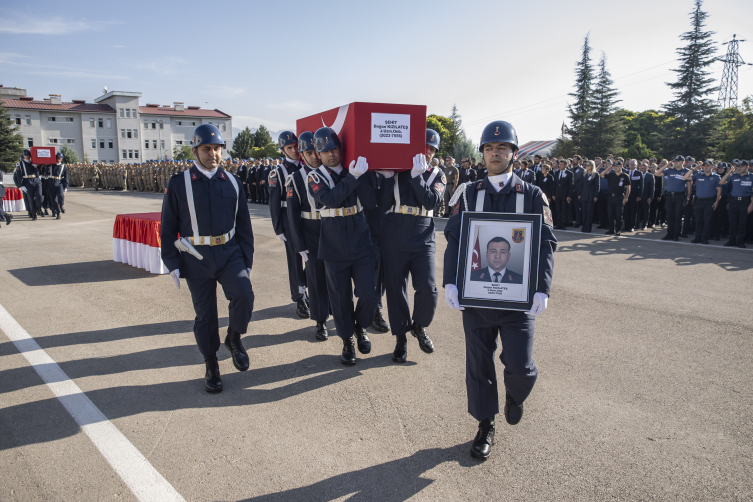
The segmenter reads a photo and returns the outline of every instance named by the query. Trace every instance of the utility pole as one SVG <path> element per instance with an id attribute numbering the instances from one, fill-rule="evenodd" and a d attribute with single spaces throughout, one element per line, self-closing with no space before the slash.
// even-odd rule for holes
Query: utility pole
<path id="1" fill-rule="evenodd" d="M 724 109 L 732 107 L 737 108 L 738 102 L 738 67 L 744 65 L 751 65 L 743 61 L 739 54 L 739 42 L 743 42 L 747 40 L 737 40 L 735 34 L 733 34 L 733 40 L 723 43 L 729 47 L 725 57 L 720 57 L 715 60 L 725 62 L 718 99 L 718 104 L 721 109 Z"/>

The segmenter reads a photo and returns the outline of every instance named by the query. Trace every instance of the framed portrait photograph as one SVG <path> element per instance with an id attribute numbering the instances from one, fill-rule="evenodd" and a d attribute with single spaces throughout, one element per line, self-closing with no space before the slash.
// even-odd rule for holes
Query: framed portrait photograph
<path id="1" fill-rule="evenodd" d="M 464 212 L 462 216 L 460 249 L 457 276 L 460 306 L 523 311 L 531 310 L 537 285 L 542 216 L 535 214 Z"/>

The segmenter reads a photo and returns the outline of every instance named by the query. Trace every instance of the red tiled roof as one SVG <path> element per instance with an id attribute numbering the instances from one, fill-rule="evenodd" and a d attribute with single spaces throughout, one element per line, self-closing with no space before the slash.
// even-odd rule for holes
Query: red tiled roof
<path id="1" fill-rule="evenodd" d="M 183 116 L 190 117 L 202 117 L 225 118 L 230 118 L 232 117 L 218 110 L 188 109 L 184 111 L 177 111 L 172 107 L 163 107 L 141 106 L 139 108 L 140 114 L 155 115 Z"/>
<path id="2" fill-rule="evenodd" d="M 47 101 L 35 101 L 21 100 L 2 98 L 3 106 L 7 108 L 22 109 L 30 109 L 54 111 L 94 112 L 105 113 L 116 113 L 115 110 L 108 105 L 88 103 L 63 103 L 59 105 L 55 105 L 51 104 Z"/>

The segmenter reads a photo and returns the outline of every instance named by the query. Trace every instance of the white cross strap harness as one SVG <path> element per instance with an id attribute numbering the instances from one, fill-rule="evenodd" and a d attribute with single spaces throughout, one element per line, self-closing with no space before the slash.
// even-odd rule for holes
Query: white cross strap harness
<path id="1" fill-rule="evenodd" d="M 227 176 L 236 191 L 236 204 L 233 228 L 228 232 L 221 236 L 200 236 L 199 233 L 192 187 L 190 169 L 184 171 L 185 188 L 191 223 L 192 235 L 189 239 L 194 246 L 203 245 L 213 246 L 225 244 L 231 240 L 235 234 L 235 221 L 237 217 L 239 193 L 239 189 L 233 175 L 228 172 Z"/>
<path id="2" fill-rule="evenodd" d="M 320 218 L 332 217 L 352 216 L 363 210 L 363 209 L 357 196 L 357 202 L 355 206 L 340 208 L 324 208 L 319 210 Z M 319 171 L 323 176 L 330 189 L 334 187 L 334 182 L 324 166 L 320 166 Z"/>
<path id="3" fill-rule="evenodd" d="M 426 210 L 425 208 L 418 206 L 419 207 L 401 205 L 401 201 L 399 191 L 398 175 L 394 175 L 394 194 L 395 204 L 390 208 L 388 212 L 416 216 L 433 217 L 433 210 Z M 440 172 L 439 168 L 434 168 L 432 173 L 426 182 L 427 186 L 431 186 L 434 180 Z"/>
<path id="4" fill-rule="evenodd" d="M 316 220 L 321 219 L 320 212 L 316 208 L 316 203 L 315 201 L 307 189 L 305 191 L 307 198 L 311 211 L 307 212 L 301 211 L 301 218 L 306 219 Z M 308 174 L 306 171 L 305 167 L 302 166 L 299 171 L 300 174 L 305 184 L 307 184 Z M 300 200 L 300 194 L 298 194 L 298 190 L 294 179 L 291 179 L 291 182 Z"/>
<path id="5" fill-rule="evenodd" d="M 483 212 L 483 208 L 485 196 L 486 189 L 482 189 L 477 192 L 475 211 L 478 212 Z M 524 195 L 521 191 L 516 194 L 516 208 L 515 212 L 519 214 L 524 212 Z"/>

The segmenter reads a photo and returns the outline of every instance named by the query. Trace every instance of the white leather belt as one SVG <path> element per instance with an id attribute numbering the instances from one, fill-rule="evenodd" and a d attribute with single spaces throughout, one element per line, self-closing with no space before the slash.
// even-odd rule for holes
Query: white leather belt
<path id="1" fill-rule="evenodd" d="M 287 208 L 287 201 L 281 201 L 281 207 L 283 207 Z"/>
<path id="2" fill-rule="evenodd" d="M 24 179 L 32 178 L 36 178 L 36 175 L 26 175 L 28 176 L 23 176 Z"/>
<path id="3" fill-rule="evenodd" d="M 321 219 L 319 212 L 301 212 L 301 219 L 317 220 Z"/>
<path id="4" fill-rule="evenodd" d="M 230 241 L 235 234 L 235 227 L 231 231 L 221 236 L 209 236 L 189 237 L 189 239 L 193 245 L 205 245 L 212 246 L 221 245 L 225 244 Z"/>
<path id="5" fill-rule="evenodd" d="M 319 210 L 319 212 L 322 218 L 327 217 L 352 216 L 362 211 L 362 207 L 359 201 L 356 206 L 354 206 L 343 208 L 327 208 Z"/>
<path id="6" fill-rule="evenodd" d="M 396 206 L 392 206 L 387 212 L 416 216 L 433 217 L 433 210 L 427 210 L 422 207 L 417 207 L 401 205 Z"/>

